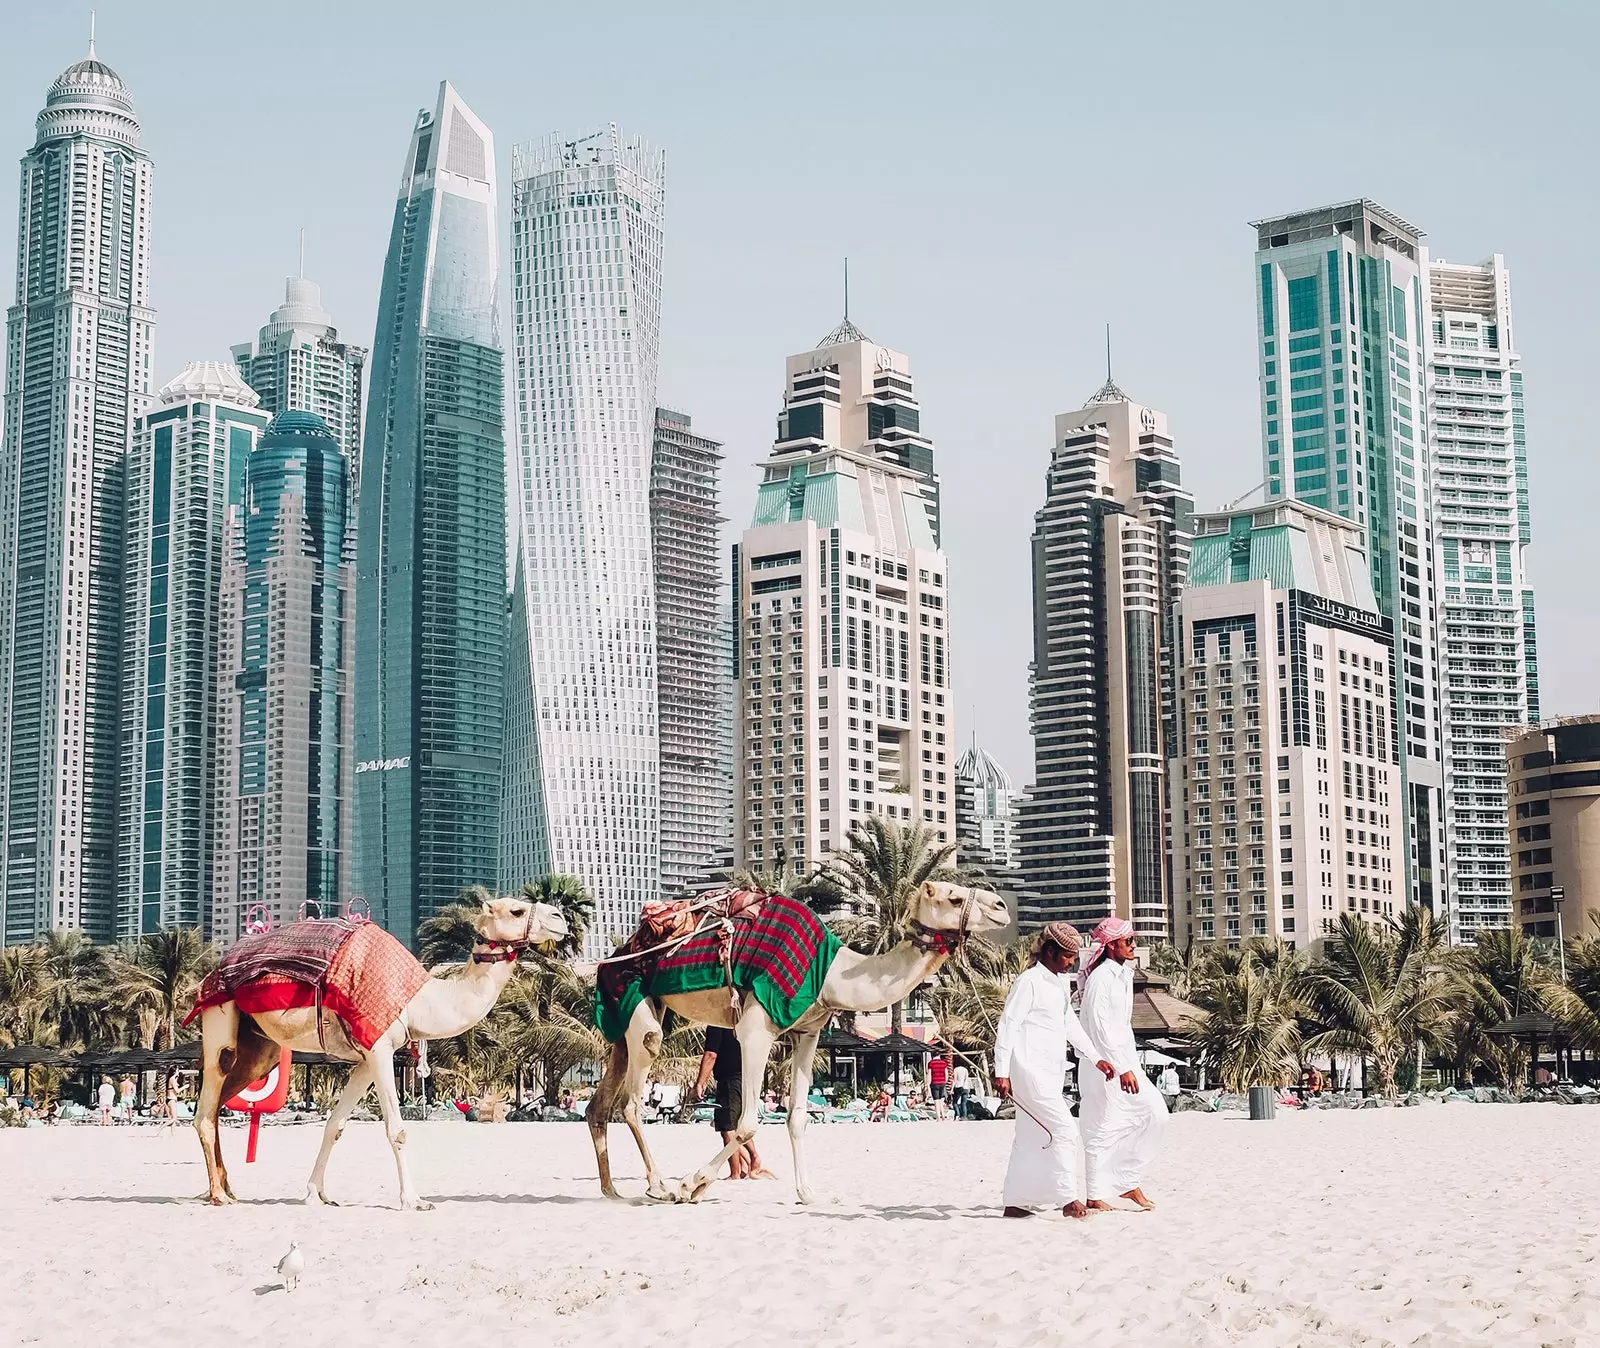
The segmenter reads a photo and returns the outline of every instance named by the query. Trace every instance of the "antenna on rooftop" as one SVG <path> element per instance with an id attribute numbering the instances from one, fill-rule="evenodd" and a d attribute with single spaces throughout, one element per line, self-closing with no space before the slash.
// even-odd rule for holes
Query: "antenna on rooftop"
<path id="1" fill-rule="evenodd" d="M 1112 381 L 1112 360 L 1111 337 L 1111 326 L 1108 322 L 1106 325 L 1106 345 L 1107 379 L 1109 385 Z"/>
<path id="2" fill-rule="evenodd" d="M 302 281 L 305 277 L 305 238 L 306 232 L 304 227 L 301 227 L 299 234 L 299 276 Z"/>
<path id="3" fill-rule="evenodd" d="M 848 321 L 849 313 L 849 278 L 848 257 L 844 257 L 843 271 L 843 318 Z"/>
<path id="4" fill-rule="evenodd" d="M 88 55 L 90 59 L 95 59 L 95 37 L 96 11 L 92 9 L 90 17 L 90 29 Z"/>

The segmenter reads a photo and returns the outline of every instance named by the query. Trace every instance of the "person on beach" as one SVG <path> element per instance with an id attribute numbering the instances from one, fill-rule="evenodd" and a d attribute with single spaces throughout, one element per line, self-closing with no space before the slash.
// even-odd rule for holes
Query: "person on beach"
<path id="1" fill-rule="evenodd" d="M 114 1087 L 109 1077 L 103 1077 L 97 1093 L 99 1117 L 98 1121 L 100 1125 L 110 1126 L 113 1122 L 113 1114 L 116 1096 Z"/>
<path id="2" fill-rule="evenodd" d="M 951 1072 L 951 1095 L 954 1117 L 963 1120 L 967 1118 L 967 1102 L 970 1091 L 970 1075 L 964 1063 L 958 1061 Z"/>
<path id="3" fill-rule="evenodd" d="M 711 1025 L 706 1031 L 705 1047 L 696 1084 L 696 1096 L 704 1099 L 708 1085 L 714 1078 L 716 1086 L 713 1126 L 722 1137 L 725 1145 L 731 1145 L 739 1125 L 743 1099 L 742 1078 L 742 1052 L 733 1030 Z M 752 1139 L 729 1157 L 729 1179 L 775 1178 L 772 1172 L 764 1167 Z"/>
<path id="4" fill-rule="evenodd" d="M 928 1090 L 936 1120 L 947 1118 L 945 1101 L 949 1072 L 948 1060 L 941 1054 L 935 1054 L 930 1060 L 928 1068 Z"/>
<path id="5" fill-rule="evenodd" d="M 1092 1062 L 1109 1078 L 1114 1070 L 1080 1023 L 1071 1006 L 1066 978 L 1080 945 L 1080 936 L 1070 924 L 1054 921 L 1041 932 L 1033 963 L 1013 984 L 997 1029 L 994 1066 L 996 1092 L 1004 1099 L 1013 1099 L 1017 1107 L 1014 1140 L 1003 1188 L 1004 1216 L 1012 1218 L 1029 1217 L 1031 1206 L 1059 1206 L 1066 1217 L 1082 1218 L 1088 1215 L 1078 1187 L 1078 1127 L 1062 1094 L 1068 1041 L 1083 1062 Z"/>
<path id="6" fill-rule="evenodd" d="M 1110 1198 L 1123 1197 L 1148 1210 L 1154 1206 L 1139 1186 L 1158 1147 L 1167 1122 L 1167 1106 L 1160 1093 L 1142 1078 L 1132 1026 L 1134 935 L 1131 922 L 1108 916 L 1095 927 L 1091 938 L 1094 944 L 1084 966 L 1081 1017 L 1091 1038 L 1102 1047 L 1114 1070 L 1101 1080 L 1089 1075 L 1079 1084 L 1090 1210 L 1111 1211 Z"/>

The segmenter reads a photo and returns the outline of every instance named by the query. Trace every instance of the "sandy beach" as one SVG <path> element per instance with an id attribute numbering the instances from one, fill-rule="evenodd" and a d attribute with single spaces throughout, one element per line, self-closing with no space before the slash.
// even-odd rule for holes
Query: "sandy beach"
<path id="1" fill-rule="evenodd" d="M 996 1206 L 1012 1126 L 1006 1123 L 815 1126 L 807 1137 L 819 1202 L 807 1210 L 792 1203 L 786 1135 L 765 1127 L 759 1143 L 783 1179 L 720 1185 L 697 1207 L 623 1205 L 600 1198 L 582 1125 L 410 1125 L 414 1168 L 434 1212 L 398 1212 L 392 1162 L 378 1124 L 351 1124 L 329 1167 L 334 1209 L 299 1205 L 319 1131 L 308 1126 L 265 1129 L 260 1162 L 244 1166 L 242 1129 L 224 1135 L 240 1205 L 216 1211 L 194 1200 L 205 1180 L 193 1132 L 82 1127 L 0 1131 L 0 1342 L 19 1345 L 136 1344 L 426 1344 L 494 1341 L 721 1345 L 884 1343 L 1270 1345 L 1580 1345 L 1600 1343 L 1599 1108 L 1453 1105 L 1246 1120 L 1238 1116 L 1175 1115 L 1150 1189 L 1160 1207 L 1070 1223 L 1055 1215 L 1004 1222 Z M 656 1126 L 649 1135 L 669 1173 L 683 1173 L 707 1156 L 713 1135 L 706 1127 Z M 309 1263 L 297 1292 L 279 1290 L 274 1266 L 294 1238 Z M 612 1134 L 624 1192 L 641 1192 L 641 1171 L 621 1127 Z"/>

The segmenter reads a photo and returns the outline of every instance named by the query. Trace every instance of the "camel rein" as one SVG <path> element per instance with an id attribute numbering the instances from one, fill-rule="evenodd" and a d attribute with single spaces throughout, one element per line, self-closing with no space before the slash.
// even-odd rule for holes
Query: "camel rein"
<path id="1" fill-rule="evenodd" d="M 508 941 L 495 941 L 482 938 L 475 940 L 472 955 L 472 963 L 516 962 L 521 951 L 534 944 L 532 933 L 534 918 L 534 906 L 530 904 L 523 935 Z"/>

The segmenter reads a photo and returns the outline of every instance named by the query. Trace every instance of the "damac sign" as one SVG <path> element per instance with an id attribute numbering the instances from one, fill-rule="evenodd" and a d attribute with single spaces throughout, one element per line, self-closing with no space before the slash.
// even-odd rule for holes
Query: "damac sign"
<path id="1" fill-rule="evenodd" d="M 409 756 L 379 760 L 369 760 L 358 762 L 354 771 L 358 774 L 379 771 L 388 771 L 409 768 Z"/>

